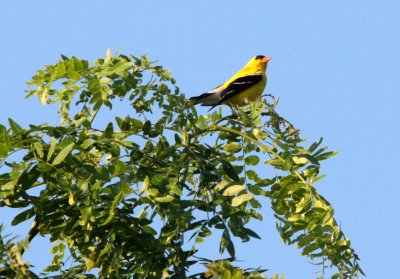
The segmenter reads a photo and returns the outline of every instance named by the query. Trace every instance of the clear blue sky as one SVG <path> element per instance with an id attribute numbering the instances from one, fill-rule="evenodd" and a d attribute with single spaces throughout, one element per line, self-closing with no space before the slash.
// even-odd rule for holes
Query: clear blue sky
<path id="1" fill-rule="evenodd" d="M 326 144 L 341 153 L 323 165 L 322 171 L 329 176 L 318 184 L 318 189 L 334 206 L 337 219 L 361 258 L 361 265 L 369 278 L 393 278 L 397 276 L 400 256 L 398 236 L 399 232 L 400 154 L 398 146 L 400 142 L 400 0 L 274 1 L 161 1 L 2 1 L 0 8 L 0 123 L 5 124 L 8 116 L 25 126 L 31 123 L 55 122 L 56 109 L 42 106 L 35 100 L 24 100 L 25 83 L 42 65 L 57 62 L 60 54 L 73 55 L 90 60 L 104 56 L 107 48 L 137 55 L 146 53 L 172 71 L 182 91 L 191 97 L 218 85 L 246 63 L 250 57 L 259 54 L 271 56 L 273 60 L 269 63 L 267 92 L 280 97 L 279 111 L 296 125 L 311 142 L 323 136 Z M 319 268 L 308 264 L 294 247 L 284 247 L 274 227 L 269 204 L 265 203 L 263 213 L 267 218 L 255 227 L 264 240 L 238 246 L 238 254 L 247 266 L 263 266 L 273 272 L 285 273 L 288 279 L 312 278 L 311 273 Z M 32 243 L 31 262 L 38 267 L 44 266 L 49 247 L 42 238 Z M 216 256 L 218 248 L 211 241 L 200 247 Z M 0 216 L 0 222 L 7 223 L 11 217 L 4 214 Z M 7 226 L 8 233 L 16 230 Z"/>

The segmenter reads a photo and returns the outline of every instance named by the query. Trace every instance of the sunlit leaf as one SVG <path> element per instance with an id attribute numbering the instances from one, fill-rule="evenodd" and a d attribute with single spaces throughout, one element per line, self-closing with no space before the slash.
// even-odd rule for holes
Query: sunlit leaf
<path id="1" fill-rule="evenodd" d="M 149 187 L 150 180 L 149 180 L 148 176 L 146 176 L 142 184 L 141 189 L 141 193 L 143 193 L 147 191 Z"/>
<path id="2" fill-rule="evenodd" d="M 226 196 L 232 196 L 241 191 L 246 188 L 244 187 L 246 186 L 240 185 L 234 185 L 232 186 L 231 186 L 224 190 L 223 195 Z"/>
<path id="3" fill-rule="evenodd" d="M 304 157 L 293 156 L 292 159 L 294 163 L 299 165 L 306 164 L 308 161 L 308 159 Z"/>
<path id="4" fill-rule="evenodd" d="M 87 139 L 86 140 L 82 142 L 80 146 L 84 149 L 86 149 L 90 147 L 92 145 L 93 141 L 93 140 L 89 138 Z"/>
<path id="5" fill-rule="evenodd" d="M 95 263 L 92 259 L 88 258 L 86 258 L 85 261 L 86 269 L 89 271 L 94 268 L 96 264 Z"/>
<path id="6" fill-rule="evenodd" d="M 233 198 L 231 204 L 234 208 L 235 207 L 240 205 L 247 201 L 251 200 L 254 196 L 251 194 L 243 194 L 239 196 Z"/>
<path id="7" fill-rule="evenodd" d="M 266 139 L 268 136 L 268 134 L 262 131 L 258 128 L 255 128 L 253 131 L 253 135 L 258 139 Z"/>
<path id="8" fill-rule="evenodd" d="M 75 144 L 74 143 L 70 143 L 70 144 L 63 148 L 57 155 L 52 162 L 52 166 L 53 164 L 54 166 L 60 164 L 69 154 L 72 150 Z"/>
<path id="9" fill-rule="evenodd" d="M 229 183 L 228 181 L 224 180 L 222 181 L 216 185 L 214 189 L 217 191 L 220 191 L 224 189 Z"/>
<path id="10" fill-rule="evenodd" d="M 167 196 L 159 197 L 154 197 L 154 200 L 161 203 L 168 203 L 173 201 L 174 199 L 174 197 L 169 195 L 165 195 Z"/>
<path id="11" fill-rule="evenodd" d="M 47 154 L 47 161 L 51 161 L 50 160 L 55 150 L 56 146 L 56 139 L 53 137 L 51 138 L 50 147 Z"/>

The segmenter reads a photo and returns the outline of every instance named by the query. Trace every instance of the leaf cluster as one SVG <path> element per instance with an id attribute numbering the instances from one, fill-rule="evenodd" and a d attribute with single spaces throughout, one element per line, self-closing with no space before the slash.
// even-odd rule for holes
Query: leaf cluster
<path id="1" fill-rule="evenodd" d="M 269 199 L 277 221 L 277 228 L 285 243 L 298 245 L 303 255 L 322 264 L 322 271 L 329 265 L 337 270 L 336 277 L 353 277 L 362 272 L 357 262 L 358 257 L 333 217 L 334 209 L 314 188 L 314 183 L 320 179 L 320 162 L 336 154 L 321 146 L 322 139 L 308 147 L 303 146 L 299 131 L 275 111 L 277 102 L 274 98 L 254 103 L 247 109 L 235 108 L 232 116 L 223 116 L 221 109 L 208 115 L 198 115 L 196 110 L 179 90 L 170 72 L 145 57 L 119 55 L 113 56 L 109 50 L 105 59 L 97 59 L 92 66 L 85 60 L 63 56 L 60 61 L 39 71 L 28 84 L 34 88 L 27 91 L 27 97 L 37 96 L 43 104 L 58 104 L 61 122 L 59 126 L 44 124 L 23 128 L 10 118 L 8 127 L 0 125 L 0 166 L 3 171 L 0 175 L 0 206 L 23 210 L 13 218 L 12 226 L 33 218 L 35 223 L 23 241 L 28 244 L 37 234 L 48 236 L 53 245 L 53 262 L 44 270 L 44 274 L 57 273 L 61 276 L 92 276 L 89 272 L 95 268 L 100 278 L 187 278 L 191 266 L 200 263 L 196 258 L 199 244 L 212 235 L 221 232 L 220 251 L 236 258 L 234 237 L 244 241 L 261 237 L 248 226 L 251 219 L 262 220 L 260 198 Z M 119 103 L 129 103 L 131 110 L 127 115 L 120 114 L 105 124 L 98 121 L 100 109 L 114 109 Z M 222 272 L 230 272 L 232 278 L 245 275 L 246 270 L 238 269 L 220 261 L 208 266 L 208 274 L 218 278 Z M 260 278 L 257 270 L 244 278 Z"/>

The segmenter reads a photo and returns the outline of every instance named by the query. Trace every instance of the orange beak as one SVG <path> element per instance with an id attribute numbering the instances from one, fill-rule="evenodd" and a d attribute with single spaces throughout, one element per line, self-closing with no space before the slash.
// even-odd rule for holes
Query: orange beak
<path id="1" fill-rule="evenodd" d="M 261 61 L 266 64 L 267 63 L 271 60 L 271 57 L 264 57 Z"/>

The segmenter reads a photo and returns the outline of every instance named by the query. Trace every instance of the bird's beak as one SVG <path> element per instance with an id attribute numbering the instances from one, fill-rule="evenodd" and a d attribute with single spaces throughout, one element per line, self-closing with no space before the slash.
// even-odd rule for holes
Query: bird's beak
<path id="1" fill-rule="evenodd" d="M 266 64 L 267 63 L 271 60 L 271 57 L 264 57 L 261 61 Z"/>

